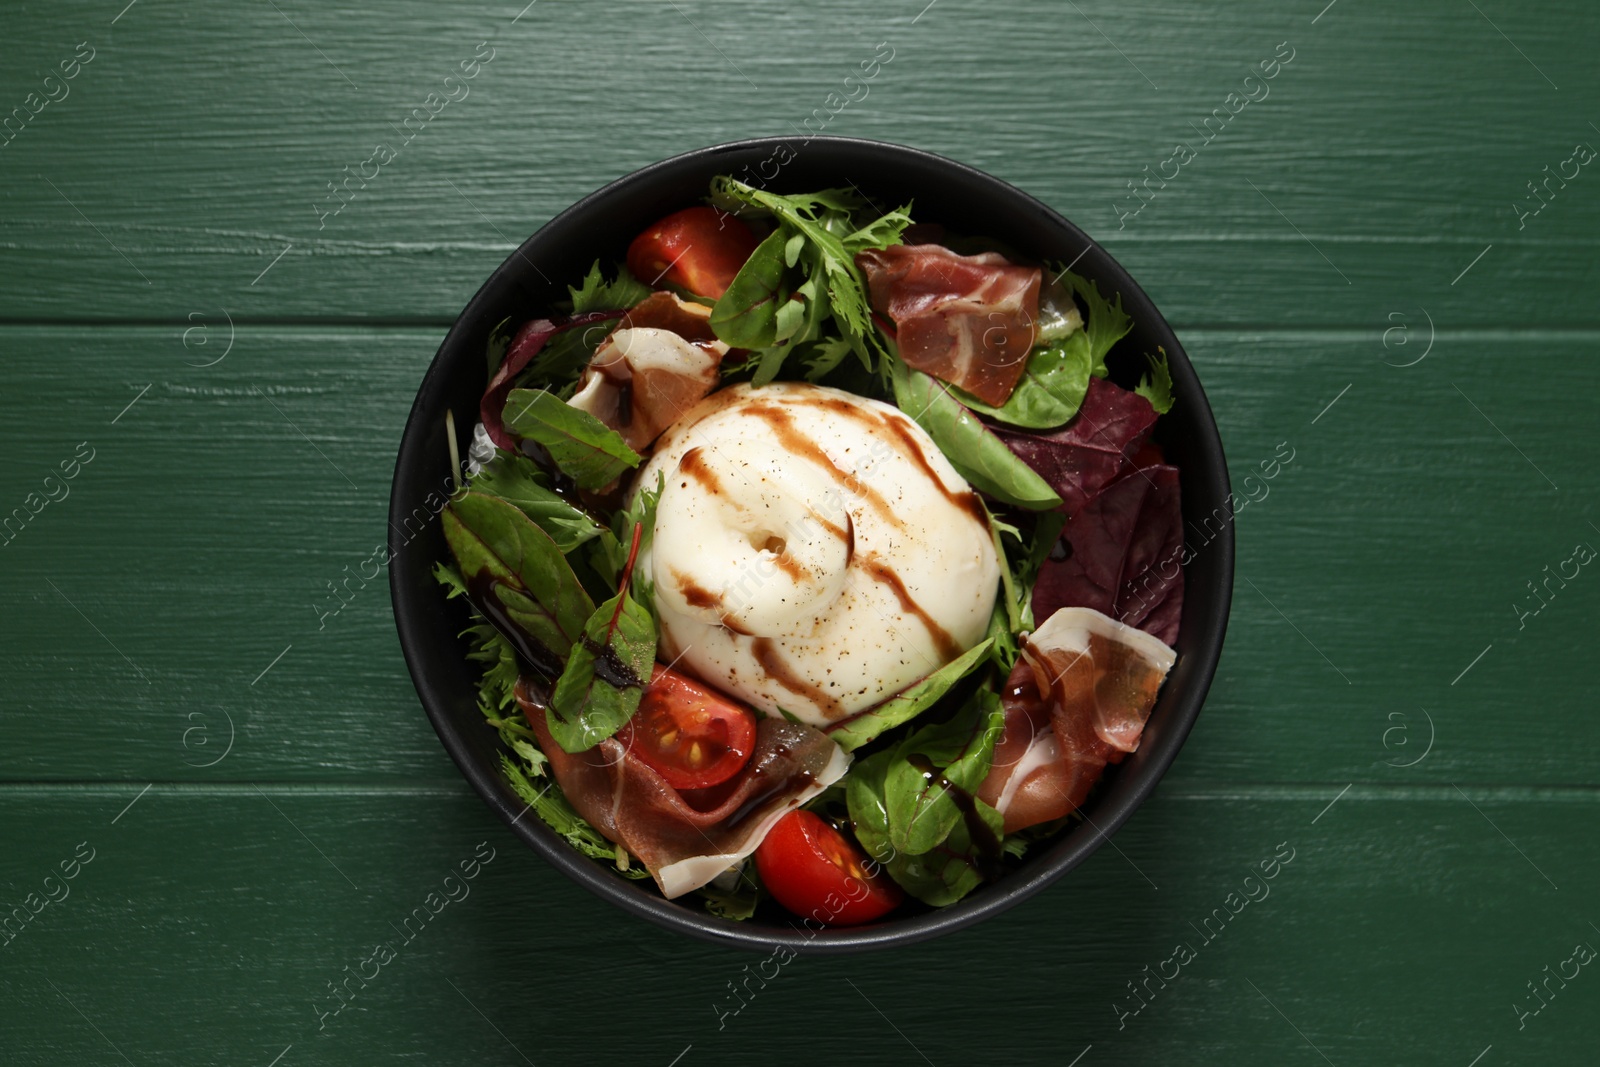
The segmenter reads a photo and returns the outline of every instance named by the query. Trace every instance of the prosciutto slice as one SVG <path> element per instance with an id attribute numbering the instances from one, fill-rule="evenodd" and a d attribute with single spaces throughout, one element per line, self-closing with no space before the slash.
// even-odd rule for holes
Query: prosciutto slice
<path id="1" fill-rule="evenodd" d="M 676 790 L 614 737 L 580 753 L 567 753 L 549 736 L 543 703 L 525 682 L 517 687 L 518 700 L 550 764 L 551 772 L 575 810 L 605 836 L 642 861 L 666 897 L 671 899 L 704 885 L 755 850 L 777 820 L 842 777 L 851 761 L 838 745 L 810 726 L 762 717 L 758 723 L 756 746 L 746 766 L 731 781 L 702 790 Z"/>
<path id="2" fill-rule="evenodd" d="M 996 252 L 964 257 L 937 244 L 901 245 L 859 253 L 856 262 L 867 278 L 871 307 L 895 322 L 899 352 L 907 365 L 957 386 L 993 406 L 1003 405 L 1020 379 L 1036 336 L 1041 270 L 1014 265 Z"/>
<path id="3" fill-rule="evenodd" d="M 1062 608 L 1023 642 L 1022 654 L 1003 688 L 1004 730 L 996 746 L 992 767 L 976 795 L 1002 813 L 1006 833 L 1062 817 L 1080 807 L 1107 766 L 1135 750 L 1164 678 L 1175 661 L 1174 650 L 1149 635 L 1087 608 Z"/>
<path id="4" fill-rule="evenodd" d="M 619 432 L 630 447 L 643 452 L 663 431 L 718 386 L 720 361 L 729 348 L 717 339 L 708 322 L 709 307 L 681 300 L 673 294 L 659 291 L 629 310 L 617 327 L 600 345 L 580 379 L 579 388 L 569 402 Z"/>

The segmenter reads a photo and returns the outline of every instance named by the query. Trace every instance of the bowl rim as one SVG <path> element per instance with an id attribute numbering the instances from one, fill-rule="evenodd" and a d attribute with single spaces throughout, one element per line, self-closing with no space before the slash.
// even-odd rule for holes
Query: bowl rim
<path id="1" fill-rule="evenodd" d="M 542 224 L 490 274 L 452 324 L 423 377 L 403 430 L 391 487 L 388 540 L 390 592 L 401 649 L 421 703 L 445 749 L 474 790 L 517 837 L 578 884 L 632 914 L 707 942 L 755 950 L 783 948 L 814 953 L 841 953 L 908 944 L 965 928 L 1024 902 L 1080 864 L 1128 820 L 1157 787 L 1191 731 L 1210 688 L 1223 647 L 1234 585 L 1235 544 L 1232 514 L 1203 546 L 1218 570 L 1216 595 L 1204 606 L 1185 596 L 1185 613 L 1203 610 L 1201 647 L 1188 652 L 1189 689 L 1175 695 L 1177 705 L 1164 708 L 1160 744 L 1146 746 L 1137 782 L 1097 801 L 1092 835 L 1065 832 L 1017 870 L 954 904 L 920 914 L 859 927 L 829 927 L 805 933 L 791 921 L 792 934 L 767 925 L 749 926 L 661 897 L 651 882 L 647 889 L 583 855 L 538 818 L 525 819 L 529 809 L 510 790 L 498 766 L 484 766 L 474 756 L 461 722 L 448 710 L 442 686 L 424 669 L 425 615 L 439 603 L 425 604 L 401 576 L 401 533 L 411 481 L 419 476 L 425 427 L 422 413 L 446 380 L 446 364 L 503 287 L 523 273 L 544 234 L 667 175 L 705 167 L 720 156 L 809 150 L 813 143 L 843 153 L 898 157 L 900 161 L 975 182 L 1035 213 L 1084 245 L 1080 256 L 1098 259 L 1095 280 L 1114 286 L 1140 330 L 1158 335 L 1185 403 L 1197 403 L 1195 450 L 1228 501 L 1232 496 L 1225 455 L 1210 404 L 1180 342 L 1153 302 L 1104 247 L 1042 201 L 994 176 L 955 160 L 906 145 L 861 138 L 818 135 L 802 139 L 780 136 L 741 139 L 687 151 L 637 169 L 589 193 Z"/>

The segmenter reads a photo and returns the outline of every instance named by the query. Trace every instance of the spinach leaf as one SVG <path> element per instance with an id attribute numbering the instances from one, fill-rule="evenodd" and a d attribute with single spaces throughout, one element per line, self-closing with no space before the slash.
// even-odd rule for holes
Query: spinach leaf
<path id="1" fill-rule="evenodd" d="M 927 432 L 941 451 L 963 477 L 977 489 L 1007 503 L 1032 510 L 1044 510 L 1060 506 L 1061 498 L 953 395 L 944 383 L 904 365 L 898 358 L 890 356 L 889 365 L 895 403 Z"/>
<path id="2" fill-rule="evenodd" d="M 965 820 L 958 821 L 942 843 L 928 852 L 914 855 L 896 850 L 890 840 L 888 807 L 885 799 L 886 777 L 896 754 L 885 750 L 855 764 L 846 779 L 848 807 L 856 836 L 870 856 L 885 868 L 894 881 L 913 896 L 932 906 L 944 906 L 958 901 L 985 880 L 980 870 L 990 870 L 989 838 L 998 839 L 1004 820 L 994 808 L 975 799 L 975 816 L 982 827 L 985 849 L 976 846 Z"/>
<path id="3" fill-rule="evenodd" d="M 959 680 L 972 672 L 989 653 L 991 641 L 985 640 L 961 656 L 920 680 L 875 708 L 847 720 L 825 732 L 845 751 L 853 751 L 888 730 L 911 720 L 933 705 Z"/>
<path id="4" fill-rule="evenodd" d="M 890 842 L 898 852 L 914 855 L 925 854 L 944 841 L 963 818 L 964 810 L 979 803 L 973 795 L 991 768 L 994 747 L 1004 727 L 1004 713 L 999 695 L 988 689 L 979 689 L 968 704 L 947 722 L 926 725 L 911 735 L 896 748 L 885 778 L 885 799 L 889 814 Z"/>
<path id="5" fill-rule="evenodd" d="M 573 407 L 546 390 L 513 389 L 508 396 L 504 410 L 505 426 L 518 436 L 535 441 L 547 449 L 556 465 L 582 489 L 600 489 L 618 478 L 623 471 L 637 466 L 642 460 L 623 440 L 621 436 L 588 413 Z"/>
<path id="6" fill-rule="evenodd" d="M 1075 415 L 1083 401 L 1095 363 L 1088 334 L 1080 329 L 1059 341 L 1036 347 L 1028 358 L 1023 375 L 1004 404 L 995 408 L 962 391 L 956 391 L 961 403 L 975 411 L 1011 425 L 1031 429 L 1048 429 L 1062 426 Z"/>
<path id="7" fill-rule="evenodd" d="M 469 491 L 446 506 L 441 515 L 445 536 L 474 605 L 531 665 L 553 677 L 561 671 L 561 664 L 583 632 L 585 622 L 595 607 L 553 540 L 514 505 L 483 493 Z"/>
<path id="8" fill-rule="evenodd" d="M 568 553 L 600 534 L 603 528 L 585 512 L 575 507 L 549 487 L 549 476 L 527 457 L 497 449 L 496 454 L 471 481 L 471 488 L 512 503 L 549 535 L 563 553 Z"/>
<path id="9" fill-rule="evenodd" d="M 772 345 L 777 338 L 778 308 L 787 300 L 783 288 L 787 230 L 781 227 L 766 237 L 750 255 L 711 312 L 709 323 L 718 338 L 734 348 L 759 349 Z"/>
<path id="10" fill-rule="evenodd" d="M 1146 354 L 1151 371 L 1143 377 L 1133 392 L 1149 401 L 1158 414 L 1165 414 L 1170 410 L 1174 402 L 1172 391 L 1173 383 L 1167 358 L 1163 348 L 1158 348 L 1159 356 Z"/>
<path id="11" fill-rule="evenodd" d="M 568 753 L 582 752 L 609 737 L 636 712 L 644 687 L 649 682 L 655 657 L 657 630 L 653 616 L 629 595 L 628 584 L 638 557 L 643 531 L 642 525 L 634 526 L 632 545 L 617 595 L 596 609 L 586 624 L 582 638 L 573 646 L 546 710 L 547 724 L 554 740 Z"/>

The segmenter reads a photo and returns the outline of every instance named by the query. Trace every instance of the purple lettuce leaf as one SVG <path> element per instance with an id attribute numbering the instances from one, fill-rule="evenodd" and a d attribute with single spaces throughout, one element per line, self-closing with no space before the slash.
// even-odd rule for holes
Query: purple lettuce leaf
<path id="1" fill-rule="evenodd" d="M 1145 439 L 1158 416 L 1149 401 L 1106 380 L 1091 377 L 1085 398 L 1077 414 L 1061 429 L 1046 433 L 1030 433 L 993 425 L 990 429 L 1020 458 L 1044 479 L 1063 501 L 1060 509 L 1073 516 L 1119 475 Z"/>
<path id="2" fill-rule="evenodd" d="M 1145 631 L 1171 646 L 1178 634 L 1183 598 L 1183 527 L 1178 469 L 1164 464 L 1139 467 L 1129 464 L 1124 474 L 1107 485 L 1068 520 L 1055 553 L 1042 566 L 1033 591 L 1033 615 L 1040 624 L 1061 607 L 1085 606 Z M 1065 558 L 1054 557 L 1069 548 Z"/>

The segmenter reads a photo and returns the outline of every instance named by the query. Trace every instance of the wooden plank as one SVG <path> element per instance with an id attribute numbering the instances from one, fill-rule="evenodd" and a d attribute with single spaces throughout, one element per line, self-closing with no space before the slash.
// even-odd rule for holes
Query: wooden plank
<path id="1" fill-rule="evenodd" d="M 208 369 L 183 365 L 221 354 L 225 331 L 186 350 L 176 329 L 11 328 L 0 343 L 19 357 L 3 410 L 0 504 L 17 507 L 86 439 L 95 457 L 0 553 L 0 655 L 11 689 L 0 715 L 16 739 L 0 757 L 5 779 L 456 779 L 419 710 L 396 645 L 386 588 L 364 564 L 383 537 L 391 459 L 436 330 L 246 327 L 225 359 Z M 1177 780 L 1593 783 L 1600 758 L 1581 671 L 1583 622 L 1600 608 L 1600 583 L 1587 576 L 1544 584 L 1581 541 L 1600 546 L 1586 503 L 1600 486 L 1588 386 L 1600 344 L 1596 333 L 1441 334 L 1425 360 L 1400 368 L 1423 352 L 1425 331 L 1406 348 L 1360 333 L 1201 331 L 1187 338 L 1223 431 L 1239 496 L 1239 575 L 1227 648 L 1204 717 L 1173 773 Z M 81 708 L 111 713 L 119 725 L 116 746 L 90 745 Z M 1527 582 L 1538 581 L 1549 606 L 1523 619 L 1511 605 L 1536 606 Z M 231 717 L 238 743 L 225 761 L 206 767 L 222 751 Z M 1292 455 L 1270 480 L 1261 466 Z"/>
<path id="2" fill-rule="evenodd" d="M 1600 140 L 1583 115 L 1600 113 L 1600 90 L 1585 75 L 1593 42 L 1581 0 L 1558 0 L 1531 12 L 1433 2 L 1399 12 L 1342 3 L 1319 18 L 1263 0 L 1190 12 L 1153 2 L 1065 7 L 1036 0 L 977 10 L 950 2 L 867 9 L 839 0 L 749 15 L 708 4 L 612 4 L 596 10 L 545 0 L 514 21 L 508 7 L 409 3 L 363 18 L 296 3 L 239 9 L 138 4 L 112 25 L 67 8 L 30 9 L 12 28 L 0 99 L 20 106 L 81 40 L 96 51 L 59 102 L 46 105 L 4 148 L 6 208 L 0 228 L 11 283 L 0 289 L 0 319 L 138 318 L 174 322 L 222 307 L 237 317 L 450 318 L 521 237 L 582 195 L 617 176 L 683 150 L 745 136 L 792 133 L 834 94 L 881 42 L 894 53 L 859 101 L 826 122 L 826 132 L 909 142 L 989 169 L 1044 199 L 1109 244 L 1179 324 L 1356 324 L 1380 330 L 1396 302 L 1427 305 L 1443 325 L 1594 324 L 1592 305 L 1551 295 L 1591 291 L 1600 276 L 1594 249 L 1600 206 L 1586 174 L 1551 182 L 1538 215 L 1527 184 L 1559 170 L 1577 142 Z M 328 184 L 361 165 L 433 91 L 456 96 L 337 214 L 323 219 Z M 495 57 L 467 84 L 442 82 L 491 38 Z M 1281 52 L 1292 59 L 1267 83 L 1243 84 L 1248 70 Z M 1169 163 L 1179 140 L 1196 152 L 1188 164 Z"/>
<path id="3" fill-rule="evenodd" d="M 157 786 L 111 824 L 136 789 L 0 789 L 0 815 L 18 827 L 0 900 L 16 905 L 84 841 L 95 853 L 59 903 L 49 905 L 6 946 L 0 988 L 11 1010 L 0 1046 L 8 1064 L 122 1062 L 244 1063 L 315 1065 L 425 1057 L 499 1063 L 646 1062 L 721 1063 L 867 1058 L 896 1062 L 992 1062 L 1068 1062 L 1092 1045 L 1082 1063 L 1321 1063 L 1380 1062 L 1464 1064 L 1492 1044 L 1498 1061 L 1583 1062 L 1600 988 L 1586 968 L 1520 1028 L 1513 1004 L 1536 1005 L 1524 984 L 1558 968 L 1577 942 L 1600 943 L 1587 907 L 1600 881 L 1600 859 L 1578 844 L 1600 830 L 1595 791 L 1355 790 L 1328 807 L 1336 789 L 1261 790 L 1228 796 L 1166 790 L 1084 866 L 1041 895 L 980 927 L 910 948 L 839 960 L 800 957 L 782 966 L 661 931 L 586 894 L 517 844 L 462 790 L 316 790 Z M 494 856 L 429 922 L 398 928 L 463 859 Z M 369 977 L 340 1015 L 328 985 L 360 971 Z M 390 964 L 362 966 L 377 943 L 398 945 Z M 1127 986 L 1155 973 L 1141 1009 Z M 749 993 L 740 1011 L 728 986 L 749 976 Z M 1261 862 L 1292 855 L 1263 881 Z M 1194 954 L 1185 964 L 1167 963 L 1181 943 Z"/>

